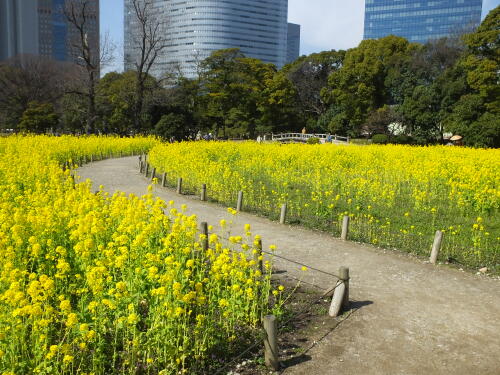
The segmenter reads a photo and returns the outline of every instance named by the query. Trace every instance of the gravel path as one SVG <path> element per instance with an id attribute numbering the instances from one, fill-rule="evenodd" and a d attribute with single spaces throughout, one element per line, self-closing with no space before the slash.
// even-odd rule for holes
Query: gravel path
<path id="1" fill-rule="evenodd" d="M 307 374 L 312 375 L 335 374 L 483 374 L 500 375 L 500 281 L 482 276 L 477 276 L 445 266 L 433 266 L 403 254 L 336 239 L 326 234 L 292 226 L 283 226 L 269 220 L 240 212 L 233 220 L 234 232 L 243 232 L 244 223 L 251 224 L 253 233 L 261 234 L 265 247 L 274 243 L 278 248 L 276 253 L 323 270 L 336 273 L 340 265 L 350 267 L 350 296 L 358 310 L 306 353 L 311 359 L 284 369 L 283 374 Z M 90 178 L 96 190 L 102 184 L 108 192 L 120 191 L 141 195 L 146 193 L 148 181 L 139 174 L 137 157 L 128 157 L 97 162 L 81 167 L 79 173 L 83 179 Z M 178 206 L 185 203 L 199 219 L 215 225 L 222 219 L 229 219 L 226 208 L 211 203 L 201 202 L 194 197 L 180 196 L 170 189 L 156 188 L 155 193 L 164 200 L 174 200 Z M 310 270 L 304 273 L 307 281 L 327 287 L 333 284 L 332 278 Z M 286 270 L 288 275 L 299 275 L 300 266 L 278 260 L 277 266 Z"/>

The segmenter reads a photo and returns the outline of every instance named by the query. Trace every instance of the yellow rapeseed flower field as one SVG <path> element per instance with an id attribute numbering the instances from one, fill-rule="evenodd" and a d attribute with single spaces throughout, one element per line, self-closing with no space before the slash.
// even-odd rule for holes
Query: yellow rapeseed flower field
<path id="1" fill-rule="evenodd" d="M 158 142 L 153 138 L 71 137 L 19 136 L 0 139 L 0 374 L 180 374 L 206 370 L 212 354 L 224 355 L 258 324 L 262 313 L 266 313 L 267 301 L 270 294 L 270 265 L 266 263 L 265 274 L 256 266 L 254 242 L 249 226 L 245 227 L 246 237 L 230 237 L 231 249 L 216 235 L 200 236 L 196 217 L 185 215 L 185 208 L 177 209 L 172 202 L 166 203 L 149 193 L 141 197 L 119 193 L 110 196 L 102 190 L 95 193 L 90 190 L 90 182 L 75 183 L 70 169 L 63 170 L 62 165 L 86 158 L 146 152 Z"/>
<path id="2" fill-rule="evenodd" d="M 174 184 L 177 177 L 183 177 L 185 187 L 195 193 L 202 183 L 207 184 L 207 194 L 211 199 L 234 206 L 238 190 L 244 191 L 246 209 L 277 218 L 281 204 L 287 202 L 289 211 L 289 221 L 339 234 L 342 217 L 348 214 L 351 218 L 350 238 L 356 240 L 428 256 L 436 229 L 446 232 L 440 259 L 455 261 L 470 267 L 485 266 L 498 270 L 500 262 L 500 189 L 500 150 L 475 149 L 439 146 L 432 147 L 394 146 L 283 145 L 277 144 L 206 142 L 195 142 L 155 146 L 150 153 L 150 163 L 161 172 L 166 172 L 169 184 Z"/>

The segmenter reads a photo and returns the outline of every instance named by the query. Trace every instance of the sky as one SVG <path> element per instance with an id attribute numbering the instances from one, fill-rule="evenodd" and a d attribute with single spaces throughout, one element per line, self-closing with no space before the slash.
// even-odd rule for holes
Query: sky
<path id="1" fill-rule="evenodd" d="M 334 49 L 346 49 L 356 47 L 362 39 L 364 18 L 364 0 L 289 0 L 288 22 L 301 24 L 301 42 L 300 55 L 307 55 L 311 53 Z M 108 70 L 122 70 L 122 64 L 123 36 L 123 0 L 100 0 L 101 15 L 100 20 L 101 34 L 109 33 L 111 38 L 117 46 L 117 56 L 113 66 Z M 483 20 L 489 11 L 500 4 L 500 0 L 483 0 Z"/>

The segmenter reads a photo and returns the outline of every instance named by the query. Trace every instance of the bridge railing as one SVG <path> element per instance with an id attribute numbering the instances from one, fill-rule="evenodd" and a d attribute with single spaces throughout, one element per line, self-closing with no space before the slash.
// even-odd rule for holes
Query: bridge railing
<path id="1" fill-rule="evenodd" d="M 327 140 L 330 135 L 332 141 L 337 141 L 349 143 L 350 137 L 328 134 L 318 134 L 288 133 L 281 133 L 279 134 L 272 134 L 271 138 L 273 141 L 294 140 L 306 140 L 313 137 L 318 138 L 321 140 Z"/>

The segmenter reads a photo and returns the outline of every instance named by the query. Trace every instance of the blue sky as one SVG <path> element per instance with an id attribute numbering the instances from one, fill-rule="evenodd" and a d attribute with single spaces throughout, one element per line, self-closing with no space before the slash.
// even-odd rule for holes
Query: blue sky
<path id="1" fill-rule="evenodd" d="M 364 16 L 364 0 L 289 0 L 289 22 L 301 24 L 301 54 L 308 54 L 321 51 L 335 49 L 345 49 L 355 47 L 362 40 Z M 101 34 L 108 32 L 117 46 L 117 57 L 111 70 L 122 70 L 123 30 L 123 0 L 100 0 L 101 15 L 100 20 Z M 492 9 L 500 4 L 500 0 L 483 0 L 483 18 Z"/>

